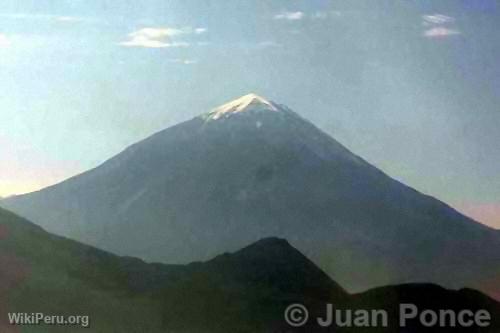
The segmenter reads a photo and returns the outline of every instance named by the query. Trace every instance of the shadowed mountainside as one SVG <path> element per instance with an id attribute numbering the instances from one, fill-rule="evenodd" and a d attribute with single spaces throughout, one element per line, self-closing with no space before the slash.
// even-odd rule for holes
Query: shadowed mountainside
<path id="1" fill-rule="evenodd" d="M 202 332 L 322 332 L 331 330 L 317 327 L 312 319 L 305 327 L 298 329 L 288 326 L 284 320 L 283 313 L 287 306 L 293 303 L 301 303 L 309 308 L 311 318 L 324 317 L 326 302 L 342 309 L 385 309 L 394 316 L 399 302 L 410 302 L 424 308 L 487 309 L 494 318 L 492 328 L 479 330 L 454 330 L 449 332 L 499 332 L 500 304 L 478 292 L 471 290 L 454 291 L 431 285 L 407 285 L 383 287 L 360 294 L 350 295 L 285 240 L 274 238 L 263 239 L 231 254 L 224 254 L 204 263 L 198 262 L 183 266 L 176 265 L 148 264 L 138 259 L 117 256 L 49 233 L 12 213 L 0 209 L 0 259 L 2 266 L 0 273 L 0 330 L 5 333 L 18 332 L 15 327 L 7 324 L 7 312 L 41 312 L 52 315 L 90 315 L 90 328 L 30 326 L 23 327 L 23 332 L 128 332 L 132 333 L 181 332 L 189 333 Z M 335 332 L 403 332 L 391 324 L 390 328 L 368 329 L 342 329 Z M 434 332 L 416 326 L 407 328 L 404 332 Z M 390 324 L 398 321 L 391 319 Z"/>
<path id="2" fill-rule="evenodd" d="M 379 285 L 426 281 L 438 283 L 451 288 L 473 287 L 498 296 L 500 285 L 491 283 L 500 277 L 500 239 L 497 232 L 464 216 L 438 200 L 420 193 L 394 180 L 349 151 L 332 138 L 284 106 L 266 100 L 256 95 L 248 95 L 220 107 L 208 113 L 162 131 L 132 146 L 95 169 L 40 191 L 3 200 L 1 205 L 39 224 L 48 230 L 121 255 L 135 256 L 146 260 L 182 264 L 197 260 L 206 260 L 222 252 L 233 251 L 264 237 L 275 236 L 285 238 L 349 290 L 358 291 Z"/>

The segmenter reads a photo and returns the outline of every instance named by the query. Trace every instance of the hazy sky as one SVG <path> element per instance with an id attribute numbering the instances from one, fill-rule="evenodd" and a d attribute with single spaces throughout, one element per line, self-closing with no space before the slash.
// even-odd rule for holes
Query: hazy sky
<path id="1" fill-rule="evenodd" d="M 419 190 L 437 197 L 488 223 L 500 226 L 500 10 L 497 0 L 396 0 L 336 1 L 318 0 L 228 1 L 192 0 L 122 1 L 88 0 L 2 0 L 0 11 L 0 196 L 38 189 L 98 165 L 130 144 L 166 127 L 187 119 L 240 95 L 253 92 L 287 105 L 332 135 L 347 147 L 396 178 Z"/>

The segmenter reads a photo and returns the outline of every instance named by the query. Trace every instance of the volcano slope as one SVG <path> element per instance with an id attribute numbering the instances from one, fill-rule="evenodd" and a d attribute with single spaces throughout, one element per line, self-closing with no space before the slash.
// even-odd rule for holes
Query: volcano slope
<path id="1" fill-rule="evenodd" d="M 474 221 L 434 198 L 420 193 L 391 178 L 348 150 L 335 140 L 285 106 L 267 100 L 251 93 L 208 112 L 155 134 L 133 145 L 96 168 L 38 192 L 9 198 L 1 201 L 1 205 L 35 222 L 49 231 L 122 255 L 127 255 L 158 262 L 183 264 L 196 260 L 206 260 L 222 252 L 233 251 L 264 237 L 275 236 L 285 238 L 337 281 L 351 291 L 359 291 L 376 286 L 412 282 L 434 282 L 450 288 L 473 287 L 493 295 L 500 295 L 500 238 L 498 232 Z"/>

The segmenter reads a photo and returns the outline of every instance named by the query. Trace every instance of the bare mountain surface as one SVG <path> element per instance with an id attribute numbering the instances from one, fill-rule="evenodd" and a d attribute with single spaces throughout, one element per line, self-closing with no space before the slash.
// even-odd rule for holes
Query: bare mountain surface
<path id="1" fill-rule="evenodd" d="M 1 205 L 35 222 L 49 231 L 122 255 L 134 256 L 151 261 L 179 264 L 208 259 L 223 252 L 236 250 L 261 238 L 273 236 L 285 238 L 349 291 L 358 291 L 381 285 L 414 282 L 435 282 L 451 288 L 474 287 L 493 295 L 499 295 L 500 286 L 497 282 L 500 275 L 500 239 L 497 231 L 484 226 L 459 213 L 445 204 L 396 181 L 351 152 L 331 137 L 286 107 L 251 93 L 190 120 L 169 128 L 133 145 L 96 168 L 41 191 L 2 200 Z"/>

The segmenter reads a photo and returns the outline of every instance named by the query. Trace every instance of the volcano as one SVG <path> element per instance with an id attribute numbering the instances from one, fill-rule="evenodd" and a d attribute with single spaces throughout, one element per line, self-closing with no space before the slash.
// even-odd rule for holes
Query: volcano
<path id="1" fill-rule="evenodd" d="M 450 288 L 473 287 L 493 295 L 500 295 L 500 285 L 490 281 L 498 281 L 500 274 L 500 238 L 498 232 L 474 221 L 434 198 L 423 194 L 395 180 L 350 151 L 337 141 L 285 106 L 251 93 L 187 121 L 159 132 L 133 145 L 94 169 L 37 192 L 1 200 L 1 205 L 35 222 L 49 231 L 122 255 L 135 256 L 146 260 L 178 264 L 207 259 L 225 251 L 233 251 L 264 237 L 284 237 L 349 291 L 358 291 L 381 285 L 415 282 L 434 282 Z"/>

